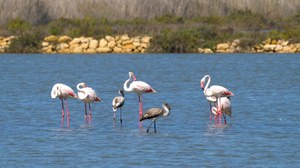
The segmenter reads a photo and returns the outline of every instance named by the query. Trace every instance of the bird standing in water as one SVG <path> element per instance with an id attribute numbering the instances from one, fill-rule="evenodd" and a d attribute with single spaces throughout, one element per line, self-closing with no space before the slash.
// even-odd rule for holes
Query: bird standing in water
<path id="1" fill-rule="evenodd" d="M 124 90 L 122 89 L 120 90 L 119 91 L 120 96 L 117 96 L 113 99 L 112 104 L 112 108 L 114 112 L 114 121 L 116 117 L 116 113 L 117 109 L 120 109 L 120 122 L 122 127 L 122 106 L 124 105 L 125 99 L 124 94 Z"/>
<path id="2" fill-rule="evenodd" d="M 140 121 L 142 121 L 146 119 L 152 119 L 152 121 L 147 129 L 147 132 L 149 132 L 149 130 L 152 124 L 154 123 L 154 131 L 156 134 L 156 120 L 161 117 L 163 116 L 164 117 L 168 116 L 170 113 L 171 108 L 169 104 L 167 103 L 163 103 L 162 106 L 162 108 L 152 108 L 148 109 L 145 113 L 140 119 Z"/>
<path id="3" fill-rule="evenodd" d="M 64 119 L 65 111 L 66 109 L 67 117 L 67 128 L 71 127 L 70 126 L 70 112 L 68 106 L 67 99 L 70 98 L 78 98 L 76 94 L 74 93 L 73 89 L 66 85 L 61 83 L 56 83 L 52 88 L 51 93 L 51 97 L 52 99 L 59 98 L 61 100 L 62 108 L 61 126 L 62 128 L 64 125 Z"/>
<path id="4" fill-rule="evenodd" d="M 101 100 L 97 95 L 94 89 L 88 87 L 86 83 L 85 83 L 82 82 L 77 85 L 78 95 L 79 99 L 84 102 L 85 106 L 85 124 L 91 124 L 92 120 L 92 112 L 91 108 L 90 103 L 95 102 L 100 102 Z M 89 107 L 89 111 L 87 111 L 87 103 Z"/>
<path id="5" fill-rule="evenodd" d="M 126 92 L 136 92 L 134 93 L 138 94 L 139 102 L 139 112 L 140 118 L 143 114 L 143 107 L 142 98 L 142 94 L 147 93 L 157 93 L 150 85 L 145 82 L 141 81 L 136 81 L 136 78 L 133 72 L 129 72 L 129 79 L 125 81 L 123 87 Z"/>

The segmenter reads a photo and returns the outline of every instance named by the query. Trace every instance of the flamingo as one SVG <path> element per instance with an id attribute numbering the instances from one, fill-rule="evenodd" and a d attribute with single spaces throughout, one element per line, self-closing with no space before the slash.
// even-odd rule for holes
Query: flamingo
<path id="1" fill-rule="evenodd" d="M 51 97 L 52 99 L 59 98 L 61 101 L 62 106 L 62 110 L 61 127 L 65 126 L 64 125 L 64 119 L 65 111 L 66 109 L 67 117 L 67 126 L 69 129 L 70 125 L 70 112 L 68 106 L 67 99 L 70 98 L 78 98 L 77 96 L 72 89 L 68 86 L 64 84 L 60 83 L 56 83 L 52 88 L 51 93 Z"/>
<path id="2" fill-rule="evenodd" d="M 230 118 L 231 116 L 231 106 L 230 97 L 221 97 L 220 99 L 221 107 L 221 111 L 224 112 L 223 115 L 224 119 L 224 123 L 227 124 L 226 117 L 227 114 Z M 212 107 L 211 110 L 212 113 L 216 116 L 218 115 L 217 110 L 217 108 L 216 107 Z"/>
<path id="3" fill-rule="evenodd" d="M 90 103 L 95 102 L 100 102 L 101 100 L 97 95 L 94 89 L 91 88 L 87 86 L 87 84 L 83 82 L 77 84 L 78 96 L 80 100 L 84 102 L 85 106 L 85 124 L 90 123 L 88 124 L 92 123 L 92 112 L 91 108 Z M 87 103 L 89 107 L 89 112 L 87 112 Z"/>
<path id="4" fill-rule="evenodd" d="M 216 101 L 217 107 L 217 114 L 221 117 L 222 112 L 221 97 L 229 97 L 234 96 L 234 94 L 226 88 L 222 86 L 217 85 L 213 85 L 209 87 L 211 81 L 211 77 L 208 75 L 206 75 L 201 79 L 200 84 L 201 82 L 201 87 L 204 91 L 203 92 L 209 102 L 211 107 L 211 103 L 215 103 Z M 207 83 L 206 84 L 206 79 L 208 79 Z M 210 106 L 210 110 L 212 113 L 211 109 L 212 109 Z M 231 103 L 230 106 L 231 108 Z M 211 120 L 211 115 L 210 118 Z M 226 120 L 225 117 L 224 119 Z M 220 120 L 220 118 L 218 119 Z M 226 121 L 225 122 L 226 124 Z"/>
<path id="5" fill-rule="evenodd" d="M 133 72 L 129 72 L 129 79 L 127 79 L 124 83 L 123 87 L 126 92 L 136 92 L 134 93 L 138 94 L 139 102 L 139 112 L 140 118 L 143 114 L 142 101 L 142 94 L 147 93 L 157 93 L 150 85 L 142 81 L 136 81 L 136 78 Z"/>
<path id="6" fill-rule="evenodd" d="M 146 119 L 152 119 L 152 121 L 148 128 L 147 129 L 147 133 L 148 133 L 150 128 L 153 123 L 154 123 L 154 131 L 156 134 L 156 120 L 161 117 L 163 116 L 164 117 L 168 116 L 170 113 L 171 108 L 169 104 L 167 103 L 163 103 L 162 106 L 162 108 L 152 108 L 148 109 L 144 115 L 140 118 L 140 121 L 142 121 Z"/>
<path id="7" fill-rule="evenodd" d="M 114 112 L 114 121 L 116 117 L 116 112 L 119 107 L 120 111 L 120 122 L 122 126 L 122 106 L 123 106 L 125 101 L 124 94 L 124 90 L 122 89 L 120 90 L 119 91 L 120 96 L 118 96 L 114 97 L 113 101 L 112 102 L 112 108 Z"/>

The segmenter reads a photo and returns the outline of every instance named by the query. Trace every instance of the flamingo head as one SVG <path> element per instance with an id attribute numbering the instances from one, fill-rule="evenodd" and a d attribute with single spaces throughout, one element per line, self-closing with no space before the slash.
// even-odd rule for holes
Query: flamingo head
<path id="1" fill-rule="evenodd" d="M 201 87 L 204 91 L 206 79 L 207 77 L 209 81 L 210 80 L 210 76 L 209 75 L 205 75 L 201 80 L 200 82 L 201 86 Z"/>
<path id="2" fill-rule="evenodd" d="M 200 85 L 202 89 L 203 91 L 204 89 L 205 80 L 201 80 L 200 83 Z"/>
<path id="3" fill-rule="evenodd" d="M 51 94 L 51 98 L 54 99 L 58 96 L 59 88 L 58 86 L 54 86 L 52 89 Z"/>
<path id="4" fill-rule="evenodd" d="M 163 117 L 164 115 L 164 117 L 169 115 L 170 113 L 171 108 L 169 104 L 165 102 L 162 104 L 162 106 L 164 110 Z"/>
<path id="5" fill-rule="evenodd" d="M 217 113 L 217 108 L 216 107 L 213 107 L 212 106 L 211 111 L 216 117 Z"/>
<path id="6" fill-rule="evenodd" d="M 77 89 L 80 90 L 83 88 L 87 87 L 87 84 L 83 82 L 77 84 Z"/>
<path id="7" fill-rule="evenodd" d="M 133 72 L 129 72 L 129 77 L 133 79 L 135 82 L 136 80 L 136 78 Z"/>
<path id="8" fill-rule="evenodd" d="M 87 84 L 83 82 L 79 83 L 80 86 L 84 88 L 85 87 L 87 87 Z"/>

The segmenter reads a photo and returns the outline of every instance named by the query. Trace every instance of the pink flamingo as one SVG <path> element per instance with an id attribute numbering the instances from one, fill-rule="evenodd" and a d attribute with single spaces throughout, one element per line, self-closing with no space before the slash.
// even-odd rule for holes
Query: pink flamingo
<path id="1" fill-rule="evenodd" d="M 64 84 L 58 83 L 56 83 L 52 88 L 51 93 L 51 97 L 52 99 L 59 98 L 61 101 L 62 106 L 62 110 L 61 127 L 65 126 L 64 125 L 64 119 L 65 111 L 66 109 L 67 117 L 67 128 L 71 127 L 70 126 L 70 112 L 68 107 L 67 98 L 78 98 L 77 96 L 72 89 L 68 86 Z"/>
<path id="2" fill-rule="evenodd" d="M 210 103 L 215 103 L 216 101 L 217 107 L 217 116 L 219 116 L 219 121 L 221 121 L 222 110 L 221 99 L 223 97 L 229 97 L 234 96 L 234 94 L 226 88 L 222 86 L 217 85 L 213 85 L 209 87 L 210 81 L 211 83 L 211 77 L 208 75 L 206 75 L 201 79 L 200 84 L 201 82 L 201 87 L 204 91 L 203 92 L 207 99 Z M 211 107 L 210 106 L 210 111 L 213 112 Z M 225 122 L 226 124 L 226 118 L 224 118 Z M 208 79 L 207 83 L 206 84 L 206 79 Z M 229 99 L 228 100 L 230 103 Z M 231 108 L 231 103 L 230 106 Z M 205 88 L 204 86 L 205 84 Z M 210 118 L 211 120 L 211 117 Z"/>
<path id="3" fill-rule="evenodd" d="M 134 93 L 138 94 L 139 102 L 139 112 L 140 118 L 143 114 L 142 95 L 144 93 L 157 93 L 150 85 L 142 81 L 136 81 L 136 78 L 133 72 L 129 72 L 129 79 L 125 81 L 123 87 L 125 91 L 130 92 L 136 92 Z"/>
<path id="4" fill-rule="evenodd" d="M 91 124 L 92 122 L 92 112 L 91 108 L 90 103 L 95 102 L 100 102 L 101 100 L 97 95 L 94 89 L 91 88 L 87 86 L 87 84 L 83 82 L 77 84 L 78 96 L 80 100 L 84 102 L 85 106 L 85 114 L 84 121 L 85 119 L 85 124 Z M 88 113 L 87 111 L 87 104 L 88 102 L 89 109 Z"/>
<path id="5" fill-rule="evenodd" d="M 220 99 L 221 109 L 224 119 L 224 123 L 227 124 L 226 117 L 227 114 L 230 118 L 231 116 L 231 106 L 230 97 L 221 97 Z M 211 111 L 215 116 L 218 116 L 217 109 L 217 107 L 213 107 L 212 106 Z M 218 122 L 221 123 L 221 121 Z M 220 121 L 220 118 L 219 119 Z M 216 121 L 215 122 L 216 124 Z"/>

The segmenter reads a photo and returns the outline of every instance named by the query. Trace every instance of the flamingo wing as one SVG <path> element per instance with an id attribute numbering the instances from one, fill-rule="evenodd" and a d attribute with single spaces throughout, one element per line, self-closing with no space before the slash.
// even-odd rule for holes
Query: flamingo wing
<path id="1" fill-rule="evenodd" d="M 132 86 L 133 91 L 139 94 L 145 93 L 156 92 L 150 85 L 145 82 L 141 81 L 135 81 L 131 83 L 131 88 Z"/>
<path id="2" fill-rule="evenodd" d="M 152 109 L 148 109 L 145 113 L 140 119 L 140 121 L 147 119 L 151 119 L 156 118 L 162 115 L 163 113 L 163 109 L 159 108 L 150 108 Z"/>
<path id="3" fill-rule="evenodd" d="M 84 87 L 86 88 L 82 88 L 82 91 L 79 91 L 78 94 L 79 98 L 83 101 L 87 103 L 90 103 L 94 101 L 101 101 L 101 100 L 97 95 L 95 91 L 94 89 L 93 91 L 93 89 L 89 87 Z"/>
<path id="4" fill-rule="evenodd" d="M 222 97 L 221 99 L 222 111 L 227 115 L 231 117 L 231 104 L 230 99 L 226 97 Z"/>
<path id="5" fill-rule="evenodd" d="M 229 96 L 234 96 L 234 94 L 226 88 L 222 86 L 216 85 L 211 86 L 208 90 L 208 96 L 220 97 Z"/>
<path id="6" fill-rule="evenodd" d="M 71 87 L 68 86 L 64 84 L 58 83 L 54 85 L 51 92 L 51 97 L 54 98 L 58 97 L 61 98 L 77 98 L 77 96 Z"/>
<path id="7" fill-rule="evenodd" d="M 88 97 L 91 101 L 101 101 L 101 100 L 97 95 L 95 90 L 89 87 L 88 87 L 84 89 L 88 90 L 87 91 Z"/>

